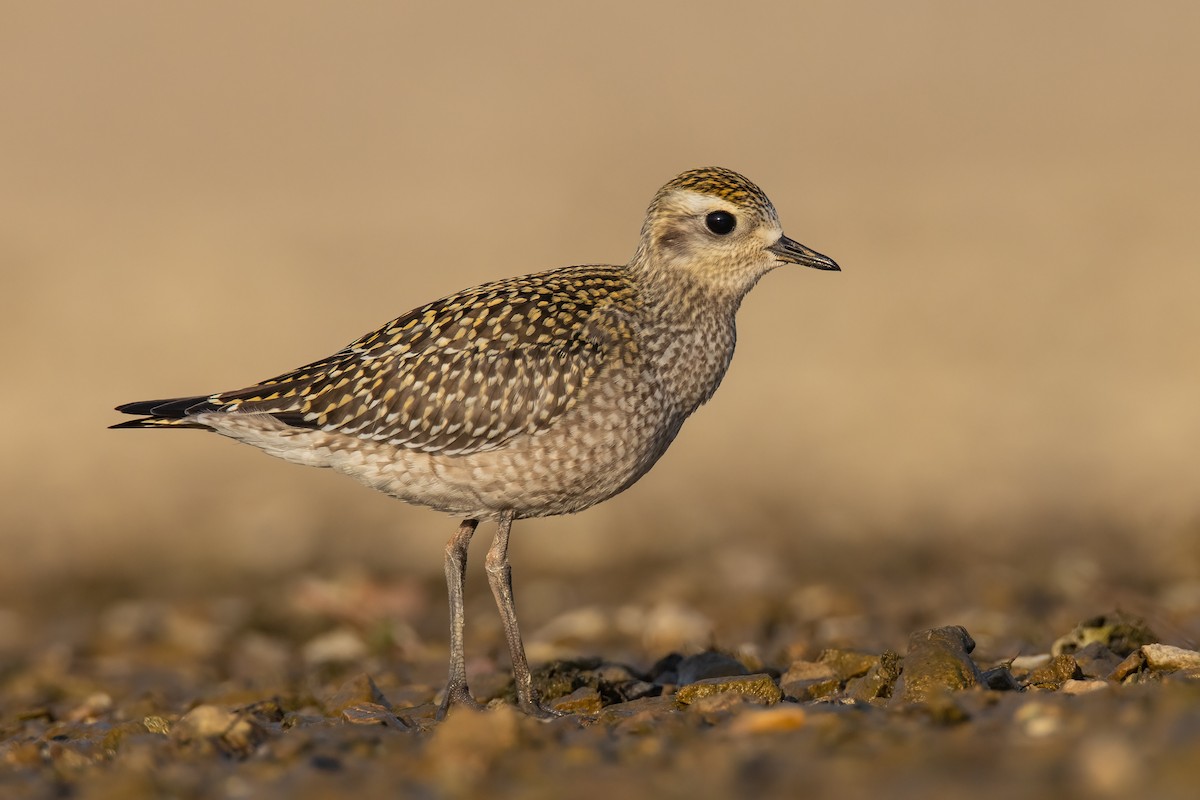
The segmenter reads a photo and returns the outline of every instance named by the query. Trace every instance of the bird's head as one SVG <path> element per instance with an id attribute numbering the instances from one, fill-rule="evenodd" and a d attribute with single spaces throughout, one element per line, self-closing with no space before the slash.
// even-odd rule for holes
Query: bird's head
<path id="1" fill-rule="evenodd" d="M 775 208 L 763 191 L 743 176 L 726 168 L 706 167 L 682 173 L 660 189 L 648 209 L 634 266 L 647 271 L 683 271 L 694 279 L 718 289 L 744 294 L 767 272 L 785 264 L 796 264 L 823 270 L 841 270 L 834 261 L 785 236 Z"/>

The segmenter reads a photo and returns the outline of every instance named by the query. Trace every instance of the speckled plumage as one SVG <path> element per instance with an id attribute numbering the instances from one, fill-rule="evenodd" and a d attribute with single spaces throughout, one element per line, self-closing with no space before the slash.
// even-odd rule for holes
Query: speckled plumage
<path id="1" fill-rule="evenodd" d="M 126 404 L 117 410 L 144 417 L 114 427 L 199 427 L 213 430 L 295 463 L 333 468 L 395 497 L 469 519 L 500 519 L 505 548 L 512 519 L 579 512 L 627 488 L 649 469 L 673 441 L 685 419 L 716 391 L 732 356 L 736 339 L 735 315 L 743 297 L 765 273 L 785 262 L 836 270 L 838 265 L 783 236 L 774 207 L 758 187 L 731 170 L 707 168 L 684 173 L 662 188 L 651 203 L 636 254 L 628 265 L 569 267 L 485 284 L 425 305 L 360 338 L 332 356 L 247 388 L 204 396 Z M 709 221 L 718 212 L 734 218 L 733 230 L 719 234 Z M 449 694 L 466 701 L 465 672 L 457 688 L 453 658 Z M 520 646 L 513 613 L 510 642 Z M 537 707 L 536 698 L 523 694 L 522 706 Z M 454 578 L 447 554 L 453 612 Z"/>

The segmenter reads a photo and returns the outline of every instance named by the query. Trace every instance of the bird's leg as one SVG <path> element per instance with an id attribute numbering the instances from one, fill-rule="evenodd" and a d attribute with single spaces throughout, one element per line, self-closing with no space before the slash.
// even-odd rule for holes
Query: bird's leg
<path id="1" fill-rule="evenodd" d="M 467 562 L 468 547 L 478 524 L 478 519 L 465 519 L 446 545 L 445 573 L 448 587 L 450 614 L 450 651 L 449 676 L 444 695 L 436 716 L 439 721 L 444 718 L 451 704 L 461 704 L 478 709 L 483 707 L 469 694 L 466 677 L 464 639 L 464 608 L 463 591 Z"/>
<path id="2" fill-rule="evenodd" d="M 532 678 L 517 621 L 511 582 L 511 569 L 507 554 L 510 533 L 514 515 L 513 511 L 507 510 L 499 518 L 497 531 L 486 558 L 486 571 L 502 620 L 511 658 L 518 703 L 525 712 L 537 718 L 548 719 L 559 715 L 541 705 L 532 684 Z"/>

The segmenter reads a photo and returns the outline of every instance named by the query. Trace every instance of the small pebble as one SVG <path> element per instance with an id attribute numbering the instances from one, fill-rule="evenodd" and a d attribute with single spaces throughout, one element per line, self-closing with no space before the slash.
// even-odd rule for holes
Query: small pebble
<path id="1" fill-rule="evenodd" d="M 595 688 L 583 686 L 568 694 L 551 701 L 548 705 L 553 710 L 565 713 L 578 714 L 594 714 L 599 712 L 603 706 L 602 698 Z"/>
<path id="2" fill-rule="evenodd" d="M 1083 677 L 1078 665 L 1073 656 L 1066 654 L 1062 654 L 1053 657 L 1044 665 L 1033 671 L 1025 678 L 1024 685 L 1031 688 L 1055 690 L 1062 686 L 1066 681 Z"/>
<path id="3" fill-rule="evenodd" d="M 341 717 L 351 724 L 368 725 L 377 724 L 397 730 L 405 730 L 412 727 L 394 715 L 387 707 L 376 703 L 364 702 L 342 708 Z"/>
<path id="4" fill-rule="evenodd" d="M 1162 644 L 1149 644 L 1141 646 L 1141 651 L 1149 668 L 1156 671 L 1167 672 L 1200 669 L 1200 652 Z"/>
<path id="5" fill-rule="evenodd" d="M 236 714 L 226 709 L 211 705 L 198 705 L 181 718 L 176 724 L 171 727 L 171 732 L 174 738 L 179 741 L 186 741 L 196 738 L 203 738 L 219 736 L 226 732 L 238 718 Z"/>
<path id="6" fill-rule="evenodd" d="M 200 705 L 193 709 L 172 726 L 171 735 L 175 742 L 182 745 L 207 744 L 226 754 L 241 757 L 247 756 L 266 739 L 267 731 L 249 715 L 230 711 L 213 705 Z"/>
<path id="7" fill-rule="evenodd" d="M 678 703 L 686 705 L 708 696 L 730 692 L 742 695 L 753 701 L 766 705 L 773 705 L 781 700 L 783 694 L 769 674 L 756 674 L 754 675 L 713 678 L 699 681 L 680 687 L 674 697 Z"/>
<path id="8" fill-rule="evenodd" d="M 730 723 L 728 727 L 729 732 L 736 735 L 752 735 L 787 732 L 803 728 L 807 720 L 807 714 L 803 708 L 794 704 L 783 703 L 772 708 L 748 710 L 736 716 Z"/>
<path id="9" fill-rule="evenodd" d="M 1049 662 L 1053 656 L 1049 653 L 1041 653 L 1015 657 L 1010 664 L 1010 670 L 1017 673 L 1030 672 L 1043 666 Z"/>
<path id="10" fill-rule="evenodd" d="M 1087 679 L 1079 680 L 1073 679 L 1069 679 L 1061 684 L 1060 690 L 1063 694 L 1070 695 L 1077 695 L 1088 694 L 1097 691 L 1101 691 L 1110 688 L 1110 684 L 1105 680 Z"/>
<path id="11" fill-rule="evenodd" d="M 1127 656 L 1113 671 L 1109 676 L 1110 680 L 1122 683 L 1142 672 L 1146 667 L 1146 659 L 1140 648 Z"/>

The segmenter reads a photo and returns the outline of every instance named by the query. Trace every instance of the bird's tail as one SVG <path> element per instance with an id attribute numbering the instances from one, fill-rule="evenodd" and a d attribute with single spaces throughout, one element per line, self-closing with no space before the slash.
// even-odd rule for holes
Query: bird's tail
<path id="1" fill-rule="evenodd" d="M 142 417 L 110 426 L 113 429 L 146 428 L 160 428 L 164 427 L 210 429 L 190 419 L 192 415 L 217 409 L 209 396 L 193 396 L 191 397 L 132 402 L 117 406 L 115 411 Z"/>

